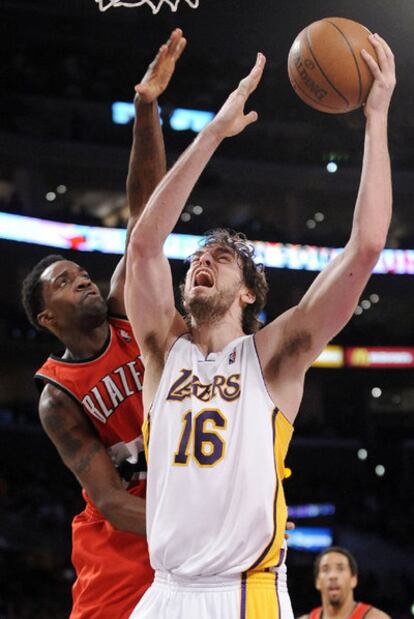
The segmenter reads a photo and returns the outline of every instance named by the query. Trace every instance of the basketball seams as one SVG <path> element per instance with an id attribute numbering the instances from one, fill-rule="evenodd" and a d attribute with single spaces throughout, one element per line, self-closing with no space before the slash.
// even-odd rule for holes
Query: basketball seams
<path id="1" fill-rule="evenodd" d="M 307 28 L 305 33 L 306 35 L 306 41 L 308 48 L 313 60 L 317 66 L 320 72 L 325 79 L 334 91 L 341 97 L 348 107 L 350 106 L 350 103 L 346 97 L 339 91 L 328 77 L 322 68 L 317 59 L 313 51 L 311 44 L 310 37 L 309 28 Z M 360 86 L 360 80 L 359 83 Z M 332 22 L 327 22 L 330 23 Z M 361 90 L 361 85 L 360 88 Z"/>
<path id="2" fill-rule="evenodd" d="M 321 103 L 318 99 L 314 98 L 305 90 L 301 87 L 299 83 L 295 80 L 294 76 L 290 72 L 290 78 L 293 88 L 300 90 L 303 95 L 308 99 L 319 106 L 319 111 L 325 111 L 329 113 L 338 113 L 337 108 L 333 106 L 329 106 L 329 105 L 325 103 Z M 322 110 L 323 107 L 327 109 Z"/>
<path id="3" fill-rule="evenodd" d="M 360 106 L 362 103 L 362 81 L 360 69 L 359 64 L 353 49 L 345 34 L 337 24 L 327 19 L 323 20 L 332 26 L 340 33 L 347 45 L 353 57 L 357 72 L 358 80 L 359 93 L 358 100 Z"/>

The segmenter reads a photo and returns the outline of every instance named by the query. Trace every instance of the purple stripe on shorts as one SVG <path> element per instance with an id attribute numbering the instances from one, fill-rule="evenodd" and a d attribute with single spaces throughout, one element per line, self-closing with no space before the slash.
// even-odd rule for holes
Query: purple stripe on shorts
<path id="1" fill-rule="evenodd" d="M 247 574 L 245 571 L 243 574 L 242 572 L 241 583 L 241 606 L 240 619 L 245 619 L 246 615 L 246 586 Z"/>
<path id="2" fill-rule="evenodd" d="M 281 615 L 280 608 L 280 603 L 278 589 L 278 574 L 276 571 L 275 583 L 275 587 L 277 603 L 278 612 L 277 619 L 280 619 Z"/>
<path id="3" fill-rule="evenodd" d="M 280 559 L 279 557 L 279 562 L 278 562 L 276 567 L 278 568 L 283 562 L 285 554 L 285 549 L 283 548 L 281 548 Z"/>

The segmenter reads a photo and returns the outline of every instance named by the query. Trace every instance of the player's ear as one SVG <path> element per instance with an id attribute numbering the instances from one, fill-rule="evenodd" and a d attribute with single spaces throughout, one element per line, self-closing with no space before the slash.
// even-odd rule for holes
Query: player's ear
<path id="1" fill-rule="evenodd" d="M 358 579 L 357 575 L 353 575 L 351 579 L 351 585 L 352 589 L 356 588 L 356 587 L 358 583 Z"/>
<path id="2" fill-rule="evenodd" d="M 242 292 L 241 299 L 242 303 L 246 305 L 254 303 L 256 299 L 256 295 L 251 291 L 246 289 L 243 293 Z"/>
<path id="3" fill-rule="evenodd" d="M 315 587 L 319 592 L 321 589 L 320 583 L 319 581 L 319 577 L 317 577 L 315 583 Z"/>
<path id="4" fill-rule="evenodd" d="M 52 312 L 48 309 L 43 309 L 42 311 L 37 314 L 36 318 L 38 323 L 42 328 L 49 329 L 54 319 L 54 316 Z"/>

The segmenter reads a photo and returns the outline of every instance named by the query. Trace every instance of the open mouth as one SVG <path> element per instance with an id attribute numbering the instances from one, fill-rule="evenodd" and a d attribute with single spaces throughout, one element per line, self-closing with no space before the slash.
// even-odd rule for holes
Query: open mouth
<path id="1" fill-rule="evenodd" d="M 213 286 L 214 282 L 211 273 L 205 270 L 201 270 L 196 273 L 196 274 L 194 278 L 194 286 L 196 287 L 200 286 L 207 287 L 209 288 Z"/>

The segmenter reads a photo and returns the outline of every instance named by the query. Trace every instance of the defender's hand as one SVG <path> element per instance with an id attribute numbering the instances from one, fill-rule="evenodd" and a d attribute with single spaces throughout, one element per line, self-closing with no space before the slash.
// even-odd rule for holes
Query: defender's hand
<path id="1" fill-rule="evenodd" d="M 368 116 L 373 113 L 387 113 L 396 82 L 394 55 L 388 44 L 377 33 L 369 37 L 371 43 L 375 48 L 378 58 L 378 64 L 374 59 L 366 50 L 362 49 L 361 54 L 371 71 L 374 77 L 374 81 L 372 86 L 364 108 L 365 115 Z"/>
<path id="2" fill-rule="evenodd" d="M 210 124 L 209 130 L 214 132 L 220 139 L 236 135 L 244 130 L 246 126 L 256 121 L 258 117 L 256 112 L 252 111 L 247 114 L 244 113 L 244 107 L 250 94 L 257 88 L 262 76 L 266 60 L 264 54 L 258 53 L 256 62 L 249 75 L 240 81 L 238 88 L 232 92 L 216 116 Z"/>
<path id="3" fill-rule="evenodd" d="M 183 35 L 182 30 L 177 28 L 172 33 L 168 41 L 160 47 L 157 55 L 148 68 L 141 82 L 135 86 L 136 95 L 145 103 L 151 103 L 156 99 L 165 91 L 174 72 L 175 66 L 183 51 L 187 42 Z"/>

